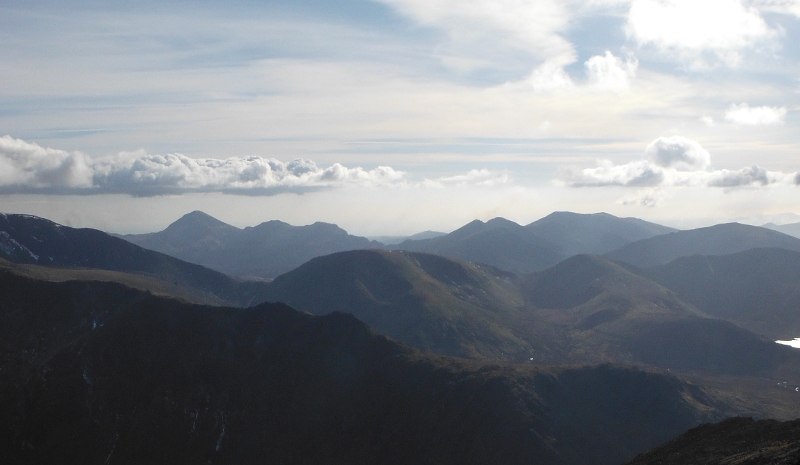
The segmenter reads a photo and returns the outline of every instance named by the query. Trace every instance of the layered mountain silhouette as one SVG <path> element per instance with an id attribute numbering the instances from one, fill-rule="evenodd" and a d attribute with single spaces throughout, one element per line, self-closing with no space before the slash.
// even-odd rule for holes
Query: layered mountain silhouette
<path id="1" fill-rule="evenodd" d="M 725 255 L 744 251 L 755 248 L 779 248 L 796 251 L 800 251 L 800 239 L 775 231 L 764 228 L 736 223 L 727 223 L 698 229 L 679 231 L 634 242 L 604 255 L 610 259 L 628 263 L 640 267 L 647 267 L 665 264 L 679 257 L 693 255 Z"/>
<path id="2" fill-rule="evenodd" d="M 307 226 L 293 226 L 280 221 L 269 221 L 256 226 L 240 229 L 220 221 L 200 211 L 196 211 L 183 216 L 160 232 L 145 234 L 119 236 L 142 247 L 164 253 L 188 262 L 199 264 L 232 276 L 240 276 L 264 278 L 273 278 L 293 269 L 314 257 L 341 251 L 376 247 L 381 245 L 365 238 L 350 235 L 336 225 L 318 222 Z"/>
<path id="3" fill-rule="evenodd" d="M 611 251 L 631 242 L 674 231 L 674 229 L 633 218 L 619 218 L 605 213 L 591 214 L 581 214 L 566 212 L 556 212 L 526 226 L 501 218 L 496 218 L 487 222 L 476 220 L 444 236 L 424 240 L 406 241 L 393 248 L 401 250 L 441 254 L 468 261 L 484 263 L 510 272 L 527 273 L 542 270 L 578 253 L 602 254 Z"/>
<path id="4" fill-rule="evenodd" d="M 734 463 L 753 465 L 795 465 L 800 463 L 800 420 L 781 422 L 770 420 L 755 421 L 751 418 L 732 418 L 719 423 L 701 425 L 687 432 L 678 438 L 652 451 L 639 455 L 627 465 L 710 465 Z"/>
<path id="5" fill-rule="evenodd" d="M 762 226 L 762 227 L 780 232 L 795 237 L 800 238 L 800 223 L 795 223 L 778 225 L 773 223 L 769 223 Z"/>
<path id="6" fill-rule="evenodd" d="M 773 248 L 747 250 L 734 254 L 718 256 L 696 255 L 678 258 L 669 263 L 637 271 L 642 275 L 674 291 L 686 302 L 690 303 L 709 315 L 735 322 L 743 327 L 776 340 L 800 338 L 800 252 Z"/>
<path id="7" fill-rule="evenodd" d="M 168 255 L 146 249 L 98 230 L 70 228 L 39 217 L 27 215 L 0 214 L 0 258 L 22 265 L 37 265 L 63 269 L 59 271 L 28 267 L 24 272 L 17 268 L 21 273 L 57 281 L 67 279 L 70 274 L 75 275 L 75 269 L 90 269 L 110 271 L 101 277 L 97 272 L 93 272 L 94 279 L 124 282 L 128 285 L 157 292 L 177 295 L 192 301 L 247 305 L 262 284 L 238 281 L 221 273 L 199 265 L 185 262 Z M 70 273 L 63 268 L 74 269 Z"/>
<path id="8" fill-rule="evenodd" d="M 489 463 L 618 464 L 703 422 L 717 420 L 736 411 L 701 389 L 669 376 L 612 366 L 532 368 L 518 365 L 488 364 L 426 355 L 377 334 L 353 317 L 339 313 L 317 318 L 276 303 L 245 309 L 200 306 L 154 296 L 113 283 L 82 281 L 51 283 L 0 272 L 0 416 L 0 449 L 9 464 L 176 463 L 477 464 Z"/>
<path id="9" fill-rule="evenodd" d="M 379 331 L 414 347 L 443 354 L 477 358 L 550 363 L 634 363 L 646 366 L 716 375 L 769 376 L 786 366 L 797 369 L 800 353 L 742 328 L 729 321 L 712 317 L 686 303 L 673 292 L 600 256 L 579 255 L 534 275 L 514 275 L 488 266 L 472 264 L 436 255 L 407 252 L 369 250 L 345 252 L 317 258 L 274 280 L 258 300 L 283 301 L 297 308 L 317 314 L 325 314 L 333 310 L 349 312 Z"/>

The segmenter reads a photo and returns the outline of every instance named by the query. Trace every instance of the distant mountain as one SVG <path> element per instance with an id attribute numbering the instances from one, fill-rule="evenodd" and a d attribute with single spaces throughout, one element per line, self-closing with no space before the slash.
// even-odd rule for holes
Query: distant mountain
<path id="1" fill-rule="evenodd" d="M 611 251 L 633 242 L 676 231 L 675 229 L 635 218 L 620 218 L 607 213 L 583 214 L 568 212 L 555 212 L 526 226 L 531 231 L 546 240 L 557 245 L 564 258 L 579 254 L 593 254 L 600 255 Z"/>
<path id="2" fill-rule="evenodd" d="M 676 439 L 647 453 L 642 454 L 630 461 L 627 465 L 708 465 L 727 464 L 772 465 L 780 464 L 793 465 L 800 463 L 800 420 L 785 422 L 770 420 L 755 421 L 750 418 L 732 418 L 716 424 L 705 424 L 692 429 Z"/>
<path id="3" fill-rule="evenodd" d="M 800 238 L 800 223 L 796 223 L 779 225 L 773 223 L 769 223 L 762 226 L 762 227 L 770 229 L 798 238 Z"/>
<path id="4" fill-rule="evenodd" d="M 508 271 L 522 273 L 543 269 L 560 261 L 563 257 L 557 246 L 537 236 L 521 225 L 502 218 L 496 218 L 487 222 L 476 220 L 444 236 L 425 240 L 405 241 L 394 248 L 401 250 L 434 253 L 454 257 L 462 260 L 487 264 Z"/>
<path id="5" fill-rule="evenodd" d="M 204 307 L 152 296 L 117 284 L 80 281 L 49 283 L 0 273 L 0 417 L 0 447 L 7 462 L 28 464 L 191 463 L 462 464 L 618 464 L 705 421 L 715 421 L 736 411 L 697 387 L 670 376 L 611 366 L 549 368 L 476 363 L 427 355 L 380 336 L 351 316 L 337 313 L 316 318 L 275 303 L 244 309 Z"/>
<path id="6" fill-rule="evenodd" d="M 307 226 L 293 226 L 280 221 L 269 221 L 256 226 L 240 229 L 222 222 L 200 211 L 195 211 L 184 216 L 160 232 L 145 234 L 119 236 L 142 247 L 164 253 L 188 262 L 199 264 L 232 276 L 272 278 L 289 271 L 314 257 L 347 250 L 381 247 L 379 243 L 360 237 L 350 235 L 336 225 L 318 222 Z"/>
<path id="7" fill-rule="evenodd" d="M 0 214 L 0 257 L 15 263 L 67 268 L 95 269 L 121 273 L 130 273 L 164 282 L 162 288 L 171 287 L 177 295 L 183 295 L 190 300 L 205 302 L 225 302 L 238 305 L 248 304 L 261 284 L 237 281 L 223 274 L 196 264 L 188 263 L 164 254 L 145 249 L 124 240 L 93 229 L 76 229 L 64 226 L 42 218 L 26 215 Z M 106 279 L 113 281 L 123 279 L 123 276 L 106 273 Z M 140 283 L 136 287 L 144 286 L 142 278 L 135 278 Z M 126 284 L 135 285 L 129 280 Z"/>
<path id="8" fill-rule="evenodd" d="M 556 212 L 526 226 L 501 218 L 496 218 L 485 223 L 476 220 L 447 235 L 427 240 L 405 241 L 393 248 L 403 250 L 441 254 L 469 261 L 484 263 L 510 272 L 527 273 L 542 270 L 574 255 L 582 253 L 602 254 L 634 241 L 674 231 L 674 229 L 633 218 L 618 218 L 607 213 L 581 214 L 566 212 Z"/>
<path id="9" fill-rule="evenodd" d="M 751 331 L 765 335 L 774 340 L 793 339 L 800 336 L 800 253 L 783 249 L 768 248 L 750 250 L 729 255 L 715 256 L 696 255 L 678 258 L 667 264 L 641 270 L 640 274 L 676 292 L 681 299 L 695 306 L 710 315 L 731 321 Z"/>
<path id="10" fill-rule="evenodd" d="M 647 267 L 665 264 L 679 257 L 693 255 L 723 255 L 735 253 L 755 248 L 773 247 L 796 251 L 800 251 L 800 239 L 764 228 L 736 223 L 729 223 L 708 227 L 675 232 L 635 242 L 604 255 L 610 259 L 625 262 L 640 267 Z"/>

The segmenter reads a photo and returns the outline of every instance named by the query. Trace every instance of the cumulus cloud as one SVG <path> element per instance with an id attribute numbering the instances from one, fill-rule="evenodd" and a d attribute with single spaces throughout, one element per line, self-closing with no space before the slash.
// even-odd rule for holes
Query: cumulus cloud
<path id="1" fill-rule="evenodd" d="M 195 159 L 180 154 L 152 155 L 142 151 L 125 153 L 94 160 L 81 153 L 47 148 L 5 135 L 0 140 L 0 189 L 6 192 L 67 192 L 87 194 L 96 193 L 123 193 L 138 196 L 144 196 L 190 192 L 224 192 L 251 195 L 266 195 L 283 191 L 296 192 L 353 185 L 370 187 L 405 183 L 405 173 L 383 166 L 370 170 L 358 167 L 349 168 L 337 163 L 325 168 L 317 166 L 313 161 L 300 159 L 285 163 L 275 159 L 255 156 L 243 158 L 216 159 L 206 158 Z"/>
<path id="2" fill-rule="evenodd" d="M 638 66 L 638 60 L 631 55 L 625 61 L 613 55 L 610 51 L 606 51 L 604 55 L 595 56 L 586 61 L 585 65 L 590 84 L 597 90 L 617 92 L 627 90 L 630 84 L 630 80 L 635 77 Z"/>
<path id="3" fill-rule="evenodd" d="M 766 186 L 774 184 L 800 184 L 800 174 L 768 171 L 758 166 L 745 167 L 738 170 L 719 169 L 715 170 L 711 169 L 711 156 L 698 142 L 679 136 L 657 138 L 645 148 L 645 159 L 623 164 L 615 164 L 607 160 L 599 160 L 596 167 L 562 171 L 557 178 L 560 182 L 572 187 L 601 187 L 605 186 L 646 187 L 652 188 L 634 196 L 621 199 L 621 203 L 628 205 L 656 206 L 664 200 L 664 193 L 656 188 L 688 186 L 698 187 L 733 188 Z"/>
<path id="4" fill-rule="evenodd" d="M 726 120 L 733 123 L 743 125 L 776 125 L 783 124 L 787 111 L 786 107 L 771 107 L 767 106 L 755 107 L 750 107 L 746 102 L 739 105 L 732 104 L 730 108 L 725 115 Z"/>
<path id="5" fill-rule="evenodd" d="M 577 171 L 569 171 L 562 173 L 561 178 L 573 187 L 628 186 L 653 186 L 660 185 L 664 180 L 663 171 L 658 167 L 646 161 L 641 161 L 620 165 L 616 165 L 607 160 L 598 161 L 598 166 L 594 168 L 588 168 Z"/>
<path id="6" fill-rule="evenodd" d="M 652 162 L 661 167 L 668 168 L 674 168 L 681 171 L 688 171 L 708 168 L 711 162 L 709 152 L 702 147 L 698 142 L 679 136 L 673 136 L 671 137 L 659 137 L 648 145 L 645 150 L 645 154 Z"/>
<path id="7" fill-rule="evenodd" d="M 629 89 L 631 81 L 635 78 L 638 67 L 638 61 L 631 53 L 624 60 L 613 55 L 609 50 L 602 55 L 597 55 L 590 58 L 584 63 L 587 79 L 587 84 L 578 86 L 565 70 L 565 66 L 572 64 L 574 60 L 561 57 L 549 59 L 533 70 L 527 81 L 537 93 L 550 93 L 565 90 L 584 90 L 602 92 L 621 92 Z"/>
<path id="8" fill-rule="evenodd" d="M 767 25 L 757 8 L 746 5 L 740 0 L 633 0 L 628 15 L 627 32 L 629 36 L 641 44 L 651 44 L 663 50 L 675 52 L 680 56 L 694 61 L 694 65 L 701 66 L 703 53 L 713 53 L 726 64 L 734 66 L 740 62 L 740 50 L 753 46 L 762 41 L 774 38 L 778 33 Z"/>

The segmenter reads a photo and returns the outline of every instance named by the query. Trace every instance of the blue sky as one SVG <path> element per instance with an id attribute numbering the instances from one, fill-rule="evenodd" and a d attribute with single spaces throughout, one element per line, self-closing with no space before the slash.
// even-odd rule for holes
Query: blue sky
<path id="1" fill-rule="evenodd" d="M 186 212 L 199 208 L 239 227 L 277 218 L 297 225 L 327 220 L 358 234 L 406 234 L 426 229 L 451 230 L 473 219 L 501 216 L 526 224 L 554 210 L 603 211 L 686 227 L 739 218 L 758 223 L 780 215 L 785 222 L 800 214 L 800 118 L 800 0 L 467 0 L 306 1 L 286 2 L 29 2 L 3 1 L 0 10 L 0 211 L 38 214 L 68 224 L 125 232 L 159 229 Z"/>

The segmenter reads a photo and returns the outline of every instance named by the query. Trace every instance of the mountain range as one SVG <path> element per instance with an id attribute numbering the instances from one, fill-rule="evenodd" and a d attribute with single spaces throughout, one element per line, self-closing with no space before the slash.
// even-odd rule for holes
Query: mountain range
<path id="1" fill-rule="evenodd" d="M 453 257 L 468 261 L 484 263 L 511 272 L 528 273 L 542 270 L 578 253 L 601 254 L 614 250 L 632 242 L 675 231 L 674 229 L 633 218 L 619 218 L 606 213 L 582 214 L 567 212 L 555 212 L 526 226 L 501 218 L 496 218 L 487 222 L 476 220 L 446 235 L 429 239 L 405 241 L 393 248 L 400 250 L 434 253 Z"/>
<path id="2" fill-rule="evenodd" d="M 661 226 L 609 216 L 556 213 L 539 221 L 540 236 L 559 237 L 556 251 L 573 255 L 538 271 L 521 273 L 439 254 L 375 248 L 351 250 L 315 257 L 272 280 L 242 280 L 135 245 L 96 230 L 70 228 L 28 215 L 0 215 L 0 410 L 2 417 L 13 419 L 0 432 L 0 450 L 14 451 L 15 463 L 47 463 L 66 455 L 68 462 L 241 463 L 267 456 L 274 463 L 492 463 L 620 463 L 701 423 L 741 414 L 792 420 L 800 411 L 800 400 L 792 386 L 800 384 L 800 351 L 773 342 L 800 336 L 800 255 L 794 238 L 767 229 L 734 224 L 667 233 L 635 240 L 635 234 L 653 234 Z M 500 245 L 538 244 L 519 232 L 533 227 L 495 218 L 430 240 L 483 244 L 487 259 L 513 256 Z M 191 214 L 184 235 L 210 241 L 239 230 L 202 214 Z M 608 233 L 627 221 L 636 233 Z M 606 255 L 571 253 L 587 248 Z"/>
<path id="3" fill-rule="evenodd" d="M 680 257 L 694 255 L 727 255 L 752 249 L 770 247 L 796 251 L 800 251 L 800 239 L 775 231 L 760 227 L 734 223 L 728 223 L 708 227 L 674 232 L 634 242 L 604 255 L 613 260 L 625 262 L 640 267 L 647 267 L 666 264 Z"/>
<path id="4" fill-rule="evenodd" d="M 195 211 L 185 215 L 162 231 L 145 234 L 119 236 L 126 240 L 145 248 L 161 252 L 191 263 L 196 263 L 232 276 L 264 278 L 270 279 L 293 269 L 314 257 L 347 250 L 381 247 L 379 243 L 360 237 L 350 235 L 336 225 L 319 222 L 306 226 L 293 226 L 280 221 L 270 221 L 251 227 L 240 229 L 220 221 L 200 211 Z"/>

